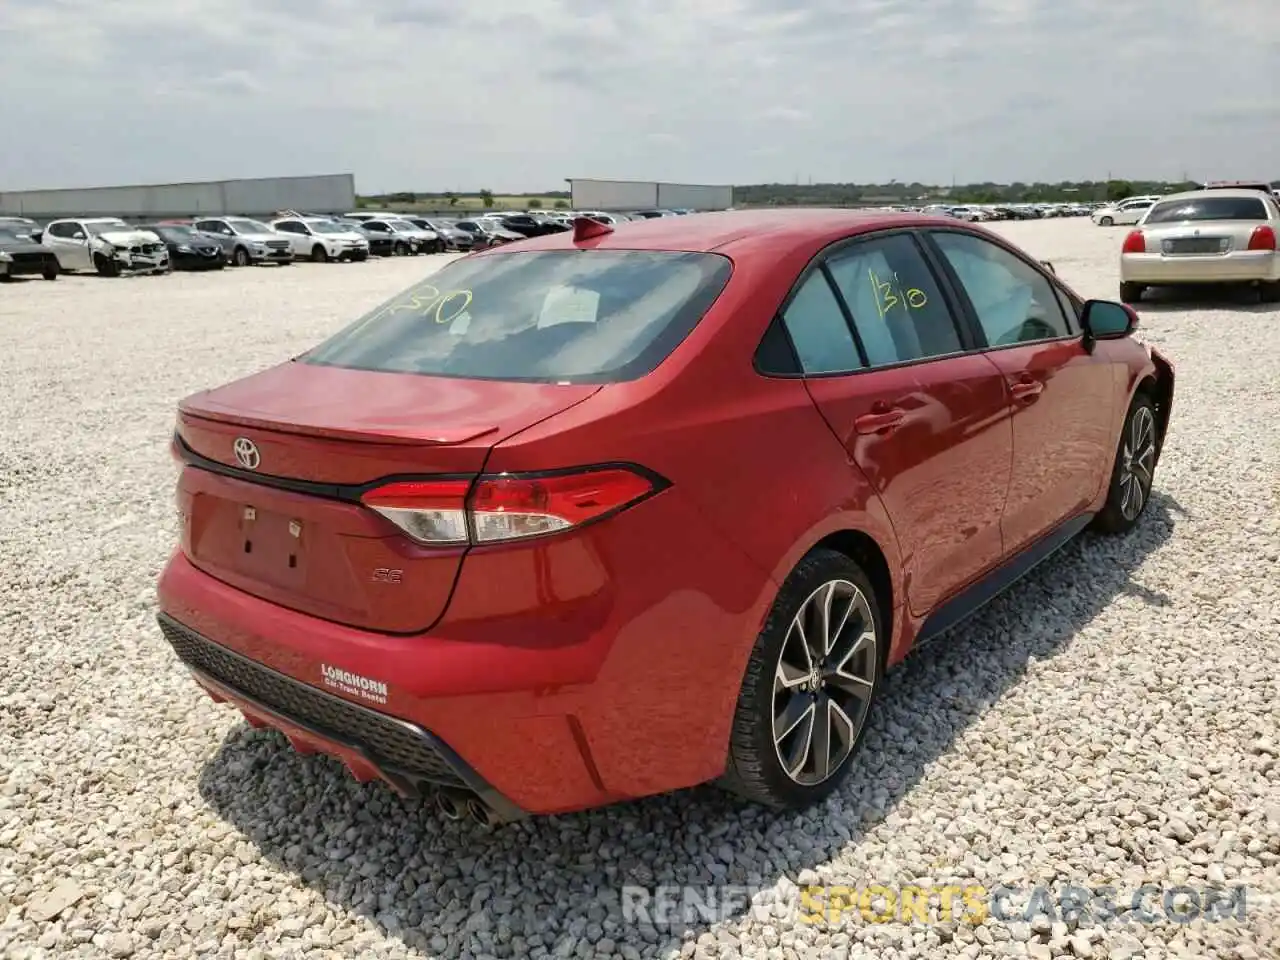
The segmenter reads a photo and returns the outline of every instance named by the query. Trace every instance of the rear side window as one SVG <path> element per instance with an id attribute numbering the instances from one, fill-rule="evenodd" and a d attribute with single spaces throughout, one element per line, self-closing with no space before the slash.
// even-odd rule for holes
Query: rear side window
<path id="1" fill-rule="evenodd" d="M 782 318 L 804 373 L 814 375 L 848 372 L 858 369 L 862 364 L 854 339 L 835 294 L 823 271 L 815 269 L 801 284 L 782 313 Z"/>
<path id="2" fill-rule="evenodd" d="M 358 369 L 480 379 L 544 382 L 606 383 L 634 379 L 649 373 L 687 336 L 724 289 L 733 268 L 724 256 L 702 253 L 601 250 L 504 253 L 454 261 L 304 355 L 304 362 Z"/>
<path id="3" fill-rule="evenodd" d="M 1260 221 L 1269 219 L 1267 207 L 1262 197 L 1229 197 L 1215 196 L 1163 202 L 1152 207 L 1146 217 L 1145 224 L 1171 223 L 1175 222 L 1231 220 Z"/>
<path id="4" fill-rule="evenodd" d="M 913 239 L 905 234 L 859 242 L 832 257 L 827 266 L 851 312 L 869 364 L 873 367 L 917 360 L 960 352 L 963 348 L 954 319 Z"/>

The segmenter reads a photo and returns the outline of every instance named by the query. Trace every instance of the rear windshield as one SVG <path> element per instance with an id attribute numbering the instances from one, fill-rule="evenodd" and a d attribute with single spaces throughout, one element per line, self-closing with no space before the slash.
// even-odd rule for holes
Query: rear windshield
<path id="1" fill-rule="evenodd" d="M 406 372 L 464 378 L 549 382 L 605 383 L 639 378 L 654 369 L 689 333 L 725 287 L 731 272 L 730 261 L 718 255 L 703 253 L 577 250 L 512 252 L 454 261 L 300 358 L 309 363 L 368 370 Z"/>
<path id="2" fill-rule="evenodd" d="M 1262 198 L 1246 197 L 1204 197 L 1163 202 L 1152 207 L 1146 218 L 1146 224 L 1192 221 L 1238 220 L 1255 221 L 1268 219 L 1268 211 Z"/>

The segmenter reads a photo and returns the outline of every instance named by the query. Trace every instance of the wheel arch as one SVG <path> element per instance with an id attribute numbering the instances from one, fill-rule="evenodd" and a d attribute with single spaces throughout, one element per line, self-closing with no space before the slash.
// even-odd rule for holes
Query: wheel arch
<path id="1" fill-rule="evenodd" d="M 896 597 L 893 577 L 886 554 L 874 537 L 863 531 L 852 528 L 845 528 L 830 533 L 814 544 L 805 555 L 819 549 L 827 549 L 842 554 L 857 563 L 870 581 L 873 588 L 884 635 L 890 639 L 890 643 L 882 644 L 882 656 L 887 658 L 894 634 Z"/>
<path id="2" fill-rule="evenodd" d="M 1134 390 L 1134 395 L 1143 394 L 1151 400 L 1154 406 L 1157 428 L 1157 462 L 1163 449 L 1169 423 L 1173 398 L 1175 377 L 1172 365 L 1166 358 L 1153 351 L 1151 357 L 1153 368 L 1140 379 Z"/>

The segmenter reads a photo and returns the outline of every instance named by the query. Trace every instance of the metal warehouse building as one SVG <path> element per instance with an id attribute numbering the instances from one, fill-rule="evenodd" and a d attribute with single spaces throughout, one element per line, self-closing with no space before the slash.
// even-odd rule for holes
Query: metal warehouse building
<path id="1" fill-rule="evenodd" d="M 355 202 L 355 187 L 353 174 L 268 178 L 73 189 L 0 192 L 0 215 L 47 219 L 69 216 L 114 216 L 126 218 L 153 218 L 182 216 L 196 214 L 261 216 L 288 209 L 322 212 L 344 212 L 353 209 Z"/>
<path id="2" fill-rule="evenodd" d="M 572 198 L 571 205 L 577 210 L 628 211 L 651 209 L 691 209 L 703 211 L 726 209 L 733 206 L 733 187 L 729 185 L 703 185 L 642 181 L 587 179 L 569 178 Z"/>

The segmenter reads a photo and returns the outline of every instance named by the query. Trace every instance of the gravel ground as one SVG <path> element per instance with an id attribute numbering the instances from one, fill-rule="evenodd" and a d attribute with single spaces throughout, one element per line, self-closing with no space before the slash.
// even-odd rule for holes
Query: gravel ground
<path id="1" fill-rule="evenodd" d="M 1144 331 L 1180 364 L 1173 426 L 1147 519 L 1128 540 L 1083 539 L 946 641 L 926 650 L 891 677 L 855 777 L 823 810 L 779 819 L 738 808 L 711 789 L 487 831 L 354 782 L 326 758 L 304 758 L 201 696 L 161 640 L 153 619 L 153 584 L 173 541 L 172 468 L 166 449 L 177 398 L 288 357 L 423 273 L 420 259 L 115 280 L 81 277 L 0 287 L 0 405 L 6 412 L 0 481 L 0 954 L 9 957 L 772 957 L 1280 957 L 1280 522 L 1278 518 L 1280 309 L 1217 301 L 1143 307 Z M 1247 884 L 1245 918 L 1142 923 L 1086 917 L 1055 923 L 806 923 L 787 904 L 799 884 L 946 883 L 1114 885 L 1122 902 L 1141 885 Z M 1087 295 L 1114 297 L 1120 231 L 1064 221 L 1000 226 Z M 623 910 L 623 888 L 711 884 L 761 887 L 763 906 L 639 923 Z"/>

